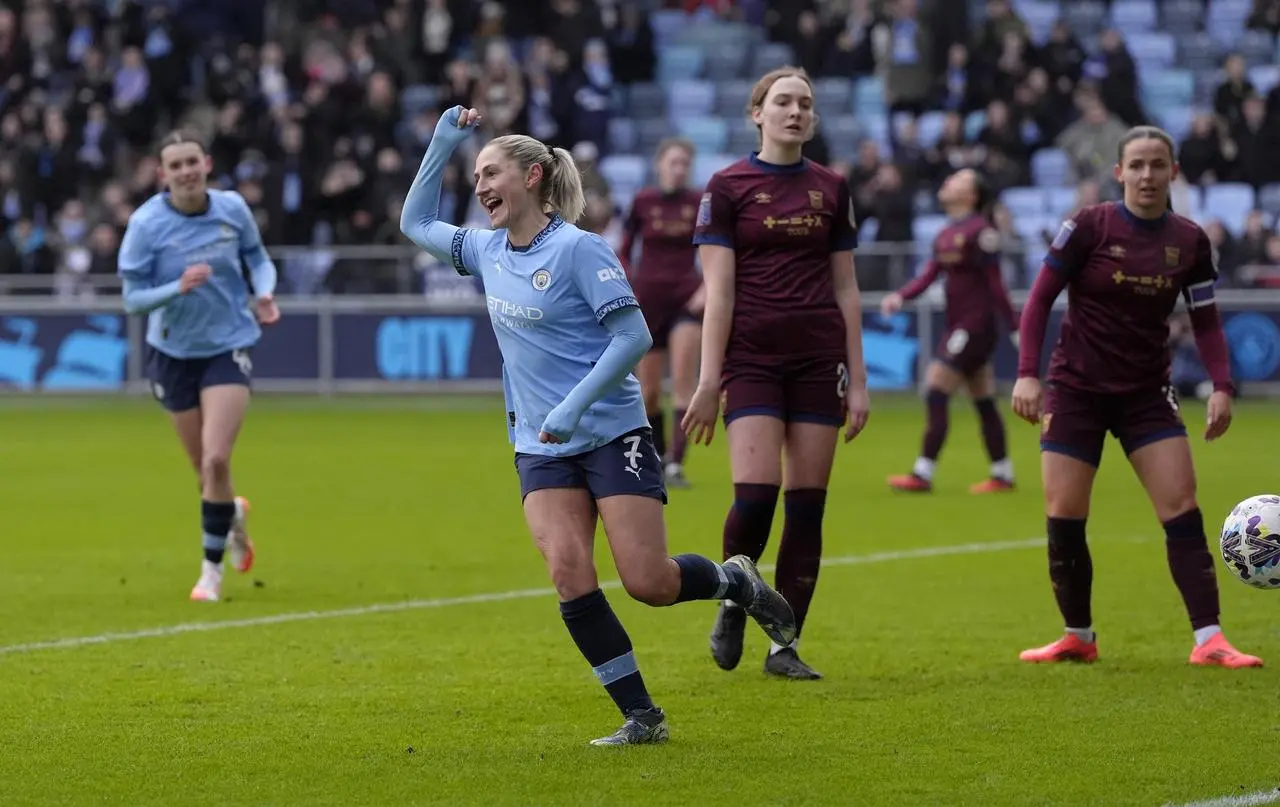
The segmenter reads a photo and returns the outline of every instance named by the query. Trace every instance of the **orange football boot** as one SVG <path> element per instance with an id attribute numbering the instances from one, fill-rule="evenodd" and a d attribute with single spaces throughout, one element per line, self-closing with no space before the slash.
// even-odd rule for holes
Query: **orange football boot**
<path id="1" fill-rule="evenodd" d="M 1097 660 L 1098 655 L 1096 633 L 1093 642 L 1086 642 L 1075 634 L 1068 633 L 1058 640 L 1048 645 L 1023 651 L 1019 655 L 1020 660 L 1032 663 L 1055 663 L 1069 661 L 1091 663 Z"/>
<path id="2" fill-rule="evenodd" d="M 1004 492 L 1011 492 L 1016 488 L 1012 481 L 992 477 L 973 485 L 969 489 L 971 494 L 977 495 Z"/>
<path id="3" fill-rule="evenodd" d="M 1240 652 L 1233 647 L 1227 640 L 1221 631 L 1203 644 L 1196 647 L 1192 652 L 1189 659 L 1190 664 L 1200 666 L 1219 666 L 1232 669 L 1250 667 L 1263 667 L 1263 662 L 1260 658 Z"/>
<path id="4" fill-rule="evenodd" d="M 893 476 L 888 479 L 889 486 L 895 490 L 902 492 L 927 493 L 932 491 L 932 487 L 931 482 L 915 474 L 906 474 L 904 475 Z"/>

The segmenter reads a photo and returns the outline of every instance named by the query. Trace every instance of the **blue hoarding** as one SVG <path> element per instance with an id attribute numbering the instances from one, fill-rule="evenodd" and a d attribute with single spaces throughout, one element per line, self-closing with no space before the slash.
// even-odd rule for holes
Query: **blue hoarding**
<path id="1" fill-rule="evenodd" d="M 255 380 L 302 383 L 326 381 L 346 382 L 413 383 L 440 381 L 497 381 L 501 375 L 501 359 L 486 311 L 473 309 L 442 313 L 424 300 L 421 307 L 404 305 L 350 309 L 318 301 L 289 308 L 279 324 L 267 329 L 254 352 Z M 112 312 L 92 313 L 63 307 L 0 314 L 0 390 L 121 390 L 129 380 L 130 355 L 142 349 L 143 323 Z M 870 388 L 880 390 L 911 389 L 917 385 L 919 357 L 932 355 L 934 344 L 923 344 L 924 339 L 935 341 L 944 332 L 942 312 L 933 309 L 909 310 L 884 318 L 869 303 L 863 317 L 864 351 Z M 1235 309 L 1223 304 L 1223 319 L 1236 379 L 1245 382 L 1280 382 L 1280 310 Z M 994 361 L 998 379 L 1010 382 L 1016 375 L 1017 353 L 1007 339 L 1000 342 Z M 1053 311 L 1046 336 L 1045 359 L 1057 337 L 1063 310 Z"/>

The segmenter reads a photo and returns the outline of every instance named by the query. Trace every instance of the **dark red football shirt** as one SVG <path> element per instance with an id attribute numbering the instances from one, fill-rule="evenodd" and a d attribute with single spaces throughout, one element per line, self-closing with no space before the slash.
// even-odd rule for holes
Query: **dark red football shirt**
<path id="1" fill-rule="evenodd" d="M 693 243 L 724 246 L 735 250 L 735 304 L 726 360 L 828 355 L 843 356 L 846 352 L 846 329 L 835 296 L 830 260 L 832 253 L 856 248 L 857 234 L 850 192 L 843 176 L 808 160 L 785 166 L 763 163 L 754 154 L 713 174 L 699 206 Z"/>
<path id="2" fill-rule="evenodd" d="M 696 292 L 701 284 L 701 278 L 696 269 L 696 247 L 692 241 L 696 213 L 701 197 L 699 192 L 688 189 L 666 194 L 654 187 L 639 191 L 634 200 L 625 225 L 619 253 L 628 267 L 628 274 L 638 298 L 657 297 L 686 300 Z M 638 241 L 641 251 L 638 261 L 633 262 L 632 257 Z"/>
<path id="3" fill-rule="evenodd" d="M 923 272 L 903 287 L 900 293 L 907 301 L 921 294 L 941 275 L 946 275 L 944 288 L 946 324 L 949 330 L 963 329 L 973 333 L 994 328 L 998 317 L 1010 330 L 1016 330 L 1016 317 L 1001 275 L 999 234 L 983 216 L 975 214 L 953 222 L 943 229 L 934 240 L 932 256 Z"/>
<path id="4" fill-rule="evenodd" d="M 1196 223 L 1171 212 L 1154 221 L 1137 218 L 1122 203 L 1107 203 L 1084 208 L 1063 224 L 1046 257 L 1046 265 L 1065 279 L 1069 304 L 1050 362 L 1047 380 L 1089 391 L 1115 393 L 1165 385 L 1169 379 L 1168 319 L 1182 295 L 1194 309 L 1202 297 L 1212 301 L 1212 290 L 1217 274 L 1208 237 Z M 1025 351 L 1019 369 L 1021 375 L 1029 362 Z"/>

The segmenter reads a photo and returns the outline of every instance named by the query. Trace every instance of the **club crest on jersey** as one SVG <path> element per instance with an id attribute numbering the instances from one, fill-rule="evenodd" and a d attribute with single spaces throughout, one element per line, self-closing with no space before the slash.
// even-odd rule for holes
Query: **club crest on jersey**
<path id="1" fill-rule="evenodd" d="M 552 278 L 550 272 L 544 268 L 534 272 L 531 279 L 534 289 L 538 291 L 545 291 L 551 283 Z"/>
<path id="2" fill-rule="evenodd" d="M 696 226 L 708 226 L 711 222 L 711 214 L 712 194 L 708 192 L 703 194 L 701 198 L 697 213 Z"/>
<path id="3" fill-rule="evenodd" d="M 821 210 L 824 206 L 824 196 L 822 191 L 810 190 L 808 194 L 811 207 L 816 210 Z"/>
<path id="4" fill-rule="evenodd" d="M 1177 247 L 1173 247 L 1165 246 L 1164 251 L 1165 263 L 1167 267 L 1173 268 L 1178 266 L 1180 262 L 1180 249 Z"/>

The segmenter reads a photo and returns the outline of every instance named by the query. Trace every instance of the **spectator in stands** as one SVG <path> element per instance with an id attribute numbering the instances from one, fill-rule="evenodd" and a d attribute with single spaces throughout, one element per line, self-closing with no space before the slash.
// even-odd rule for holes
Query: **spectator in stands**
<path id="1" fill-rule="evenodd" d="M 1138 98 L 1137 66 L 1129 52 L 1121 34 L 1114 29 L 1107 28 L 1099 36 L 1099 52 L 1087 56 L 1083 68 L 1083 74 L 1095 87 L 1103 105 L 1125 126 L 1135 126 L 1146 122 L 1146 117 Z"/>
<path id="2" fill-rule="evenodd" d="M 860 225 L 867 218 L 874 216 L 875 200 L 877 189 L 874 181 L 880 170 L 884 165 L 877 142 L 870 139 L 863 139 L 859 145 L 856 163 L 847 179 L 853 197 L 856 221 Z"/>
<path id="3" fill-rule="evenodd" d="M 1250 211 L 1245 221 L 1243 233 L 1238 245 L 1240 261 L 1245 264 L 1254 264 L 1265 260 L 1266 252 L 1266 244 L 1273 234 L 1271 228 L 1267 226 L 1266 215 L 1260 210 L 1255 210 Z"/>
<path id="4" fill-rule="evenodd" d="M 1077 179 L 1096 179 L 1102 182 L 1111 182 L 1111 172 L 1120 143 L 1128 127 L 1104 105 L 1098 95 L 1091 90 L 1082 88 L 1076 92 L 1076 105 L 1081 113 L 1081 118 L 1066 128 L 1056 142 L 1057 147 L 1065 151 L 1071 160 Z"/>
<path id="5" fill-rule="evenodd" d="M 982 163 L 983 149 L 968 141 L 965 135 L 964 120 L 957 112 L 946 113 L 940 135 L 933 148 L 926 153 L 926 160 L 929 167 L 928 179 L 932 187 L 940 186 L 945 177 L 965 168 L 976 168 Z"/>
<path id="6" fill-rule="evenodd" d="M 1245 99 L 1255 94 L 1255 87 L 1248 77 L 1245 59 L 1241 54 L 1233 52 L 1225 57 L 1223 64 L 1226 79 L 1216 88 L 1213 104 L 1214 111 L 1230 125 L 1234 126 L 1243 120 L 1243 107 Z"/>
<path id="7" fill-rule="evenodd" d="M 1280 140 L 1280 121 L 1267 121 L 1265 103 L 1258 95 L 1252 94 L 1243 101 L 1241 118 L 1231 129 L 1230 138 L 1235 150 L 1233 180 L 1250 184 L 1257 188 L 1280 180 L 1280 149 L 1276 148 Z"/>
<path id="8" fill-rule="evenodd" d="M 618 24 L 607 35 L 610 52 L 610 61 L 614 69 L 614 78 L 619 84 L 626 85 L 639 82 L 653 81 L 656 59 L 652 29 L 646 16 L 637 3 L 623 3 L 620 8 Z"/>
<path id="9" fill-rule="evenodd" d="M 930 24 L 918 16 L 918 0 L 888 0 L 888 19 L 877 24 L 872 30 L 871 39 L 878 74 L 883 76 L 886 102 L 890 113 L 904 111 L 919 115 L 931 104 L 935 81 L 935 76 L 930 63 L 933 36 Z"/>
<path id="10" fill-rule="evenodd" d="M 1211 184 L 1229 175 L 1229 164 L 1224 154 L 1221 133 L 1213 116 L 1202 113 L 1193 117 L 1188 135 L 1180 145 L 1178 157 L 1182 175 L 1190 184 L 1203 185 Z"/>
<path id="11" fill-rule="evenodd" d="M 972 111 L 978 107 L 979 88 L 971 78 L 970 54 L 967 45 L 958 42 L 951 45 L 948 51 L 946 67 L 938 77 L 938 105 L 942 110 L 964 114 Z"/>
<path id="12" fill-rule="evenodd" d="M 1039 55 L 1039 63 L 1046 71 L 1057 94 L 1062 97 L 1070 97 L 1083 72 L 1083 67 L 1087 54 L 1079 39 L 1064 20 L 1058 20 L 1051 29 L 1047 41 L 1041 49 Z"/>
<path id="13" fill-rule="evenodd" d="M 1205 225 L 1205 231 L 1209 239 L 1219 271 L 1219 284 L 1227 287 L 1239 285 L 1237 271 L 1241 263 L 1240 258 L 1240 251 L 1236 241 L 1220 219 L 1212 218 Z"/>
<path id="14" fill-rule="evenodd" d="M 30 218 L 22 217 L 8 231 L 5 238 L 0 241 L 0 266 L 5 267 L 8 274 L 23 276 L 32 279 L 38 276 L 52 276 L 57 265 L 57 257 L 48 242 L 44 228 L 37 226 Z M 36 287 L 26 286 L 9 290 L 12 294 L 49 293 Z"/>
<path id="15" fill-rule="evenodd" d="M 1260 30 L 1268 32 L 1274 36 L 1280 33 L 1280 0 L 1254 0 L 1251 12 L 1246 22 L 1246 28 L 1253 30 Z"/>

